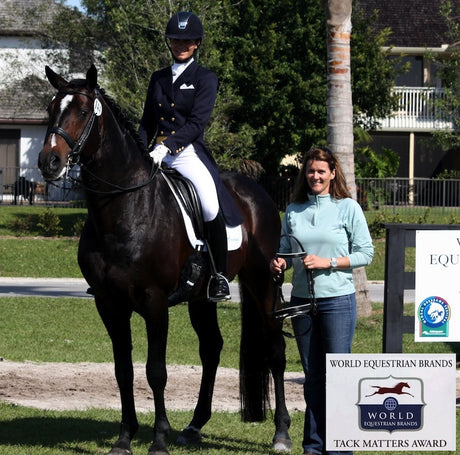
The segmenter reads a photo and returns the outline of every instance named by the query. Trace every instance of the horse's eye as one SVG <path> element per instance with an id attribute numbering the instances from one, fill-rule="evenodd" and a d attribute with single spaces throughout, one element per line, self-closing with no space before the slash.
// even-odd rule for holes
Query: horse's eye
<path id="1" fill-rule="evenodd" d="M 80 115 L 81 118 L 83 118 L 87 116 L 89 111 L 87 110 L 81 110 L 79 115 Z"/>

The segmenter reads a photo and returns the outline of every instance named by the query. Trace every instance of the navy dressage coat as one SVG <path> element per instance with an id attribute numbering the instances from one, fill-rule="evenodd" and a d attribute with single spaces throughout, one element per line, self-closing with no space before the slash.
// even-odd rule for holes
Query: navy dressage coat
<path id="1" fill-rule="evenodd" d="M 221 181 L 217 165 L 211 153 L 204 142 L 204 131 L 212 113 L 217 96 L 218 82 L 216 74 L 193 61 L 172 84 L 172 68 L 168 67 L 153 73 L 150 80 L 142 118 L 140 123 L 139 134 L 145 145 L 149 147 L 152 141 L 161 142 L 174 154 L 179 154 L 188 144 L 193 144 L 199 158 L 205 165 L 213 177 L 216 187 L 221 208 L 227 224 L 233 226 L 241 224 L 242 219 L 234 202 Z"/>

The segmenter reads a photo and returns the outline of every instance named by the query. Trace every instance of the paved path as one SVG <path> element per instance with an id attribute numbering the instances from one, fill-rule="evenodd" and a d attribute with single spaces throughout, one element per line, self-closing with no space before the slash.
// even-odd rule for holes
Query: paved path
<path id="1" fill-rule="evenodd" d="M 0 277 L 0 296 L 18 296 L 73 297 L 92 298 L 86 292 L 88 285 L 84 279 L 75 279 L 67 278 L 61 279 L 10 278 Z M 384 288 L 384 283 L 379 281 L 377 282 L 369 281 L 370 298 L 372 302 L 383 302 Z M 235 283 L 231 283 L 232 300 L 238 302 L 239 296 L 238 285 Z M 410 303 L 415 301 L 414 290 L 405 291 L 405 302 Z M 289 298 L 291 289 L 290 283 L 283 285 L 283 293 L 285 298 Z"/>

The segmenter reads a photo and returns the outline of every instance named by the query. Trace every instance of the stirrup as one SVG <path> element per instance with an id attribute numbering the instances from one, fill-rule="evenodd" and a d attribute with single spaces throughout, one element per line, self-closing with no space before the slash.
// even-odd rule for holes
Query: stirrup
<path id="1" fill-rule="evenodd" d="M 213 302 L 223 301 L 231 299 L 231 296 L 229 287 L 229 283 L 226 277 L 221 273 L 216 273 L 210 277 L 207 287 L 207 299 Z M 215 290 L 214 296 L 211 296 L 211 292 L 212 286 L 216 287 L 212 290 Z M 225 286 L 225 289 L 222 288 Z"/>

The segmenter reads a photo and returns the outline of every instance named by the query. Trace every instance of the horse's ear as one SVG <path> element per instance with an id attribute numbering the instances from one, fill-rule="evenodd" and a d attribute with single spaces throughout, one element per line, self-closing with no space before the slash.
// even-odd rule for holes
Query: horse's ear
<path id="1" fill-rule="evenodd" d="M 90 68 L 88 70 L 86 75 L 86 79 L 89 87 L 91 91 L 95 89 L 97 86 L 97 70 L 94 64 L 92 64 Z"/>
<path id="2" fill-rule="evenodd" d="M 62 87 L 68 84 L 68 82 L 59 75 L 52 70 L 49 66 L 45 66 L 45 69 L 46 75 L 49 81 L 53 87 L 59 90 Z"/>

